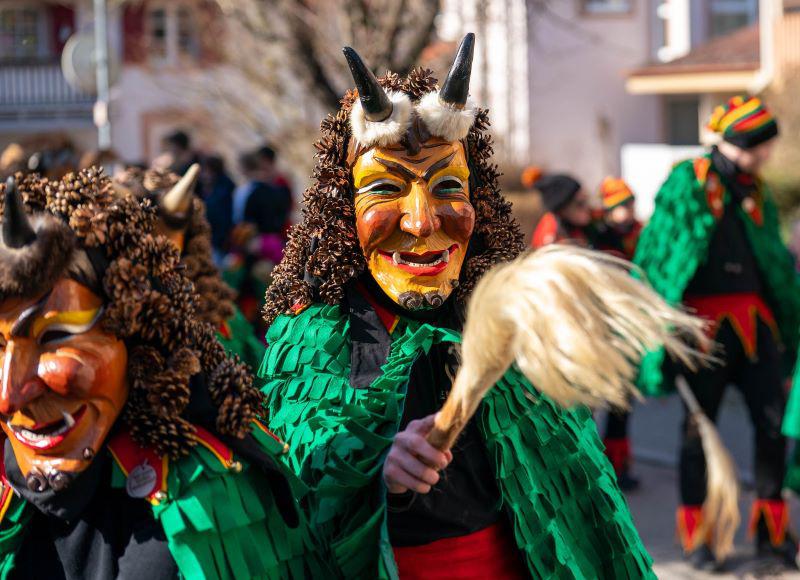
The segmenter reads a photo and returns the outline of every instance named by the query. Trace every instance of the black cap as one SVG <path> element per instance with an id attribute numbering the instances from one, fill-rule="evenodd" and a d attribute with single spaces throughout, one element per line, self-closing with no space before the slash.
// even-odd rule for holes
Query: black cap
<path id="1" fill-rule="evenodd" d="M 541 178 L 534 183 L 534 188 L 541 192 L 542 200 L 546 209 L 551 212 L 557 212 L 568 204 L 582 188 L 581 184 L 569 175 L 559 174 L 550 174 Z"/>

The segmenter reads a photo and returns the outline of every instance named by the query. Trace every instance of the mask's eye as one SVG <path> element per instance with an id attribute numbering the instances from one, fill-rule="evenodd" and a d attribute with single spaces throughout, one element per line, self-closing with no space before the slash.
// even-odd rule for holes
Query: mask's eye
<path id="1" fill-rule="evenodd" d="M 88 311 L 78 313 L 87 321 L 83 322 L 60 322 L 52 323 L 41 330 L 36 338 L 37 342 L 41 345 L 55 345 L 63 342 L 77 335 L 83 334 L 91 329 L 101 317 L 103 312 L 102 307 L 94 312 Z"/>
<path id="2" fill-rule="evenodd" d="M 57 344 L 67 339 L 71 338 L 74 334 L 64 329 L 52 328 L 42 333 L 38 339 L 39 344 L 44 345 L 48 345 Z"/>
<path id="3" fill-rule="evenodd" d="M 397 195 L 403 191 L 403 185 L 394 180 L 386 179 L 379 179 L 362 187 L 357 190 L 356 194 L 370 193 L 374 195 L 387 195 L 385 196 Z"/>
<path id="4" fill-rule="evenodd" d="M 456 177 L 452 176 L 443 176 L 435 181 L 431 186 L 431 190 L 435 195 L 444 196 L 463 193 L 464 189 L 464 185 L 463 181 Z"/>

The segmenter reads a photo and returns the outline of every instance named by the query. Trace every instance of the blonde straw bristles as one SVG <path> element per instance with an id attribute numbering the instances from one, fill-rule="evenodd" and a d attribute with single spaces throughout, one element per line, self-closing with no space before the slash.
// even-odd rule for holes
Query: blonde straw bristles
<path id="1" fill-rule="evenodd" d="M 560 405 L 567 407 L 578 405 L 627 407 L 632 396 L 639 396 L 634 384 L 638 364 L 645 353 L 662 345 L 673 355 L 692 368 L 702 359 L 702 346 L 707 344 L 703 321 L 669 305 L 650 288 L 630 275 L 631 266 L 625 261 L 606 254 L 569 246 L 553 245 L 493 269 L 478 283 L 468 307 L 462 347 L 463 364 L 454 386 L 465 392 L 458 394 L 462 409 L 472 409 L 475 405 L 465 403 L 481 390 L 478 401 L 514 361 L 536 388 Z M 689 344 L 702 345 L 699 350 Z"/>

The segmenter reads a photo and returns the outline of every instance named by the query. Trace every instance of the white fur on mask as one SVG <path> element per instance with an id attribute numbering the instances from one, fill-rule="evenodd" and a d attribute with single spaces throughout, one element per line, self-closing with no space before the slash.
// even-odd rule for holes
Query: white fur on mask
<path id="1" fill-rule="evenodd" d="M 402 92 L 387 91 L 387 95 L 392 103 L 393 107 L 392 113 L 387 119 L 377 122 L 367 120 L 360 100 L 356 101 L 351 109 L 350 122 L 353 136 L 359 144 L 366 148 L 375 147 L 384 147 L 398 143 L 403 138 L 411 123 L 412 111 L 412 105 L 408 96 Z"/>
<path id="2" fill-rule="evenodd" d="M 466 138 L 474 122 L 477 111 L 474 101 L 469 98 L 464 108 L 458 108 L 440 101 L 438 92 L 432 92 L 425 95 L 416 106 L 416 111 L 431 134 L 450 142 L 459 141 Z"/>

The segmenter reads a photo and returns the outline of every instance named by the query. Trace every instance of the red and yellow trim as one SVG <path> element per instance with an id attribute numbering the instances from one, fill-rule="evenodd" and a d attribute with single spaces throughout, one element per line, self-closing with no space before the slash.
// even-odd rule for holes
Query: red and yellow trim
<path id="1" fill-rule="evenodd" d="M 769 533 L 769 538 L 772 545 L 776 547 L 780 546 L 784 543 L 789 523 L 789 511 L 786 502 L 782 500 L 777 500 L 757 499 L 752 505 L 750 521 L 748 527 L 748 533 L 752 538 L 756 533 L 759 521 L 763 518 Z"/>
<path id="2" fill-rule="evenodd" d="M 223 466 L 229 469 L 234 466 L 233 451 L 224 444 L 207 430 L 199 426 L 195 425 L 196 433 L 190 436 L 190 438 L 207 449 L 221 462 Z"/>
<path id="3" fill-rule="evenodd" d="M 278 437 L 275 433 L 268 429 L 264 424 L 257 420 L 252 420 L 253 426 L 270 437 L 282 446 L 282 452 L 285 453 L 289 451 L 289 445 Z"/>
<path id="4" fill-rule="evenodd" d="M 156 471 L 156 484 L 145 498 L 154 505 L 158 505 L 165 495 L 168 487 L 167 482 L 169 471 L 169 458 L 158 456 L 153 449 L 140 447 L 133 439 L 128 430 L 123 430 L 118 433 L 108 442 L 107 446 L 113 458 L 126 477 L 138 466 L 146 463 Z"/>
<path id="5" fill-rule="evenodd" d="M 218 332 L 224 339 L 229 340 L 232 338 L 232 332 L 230 326 L 226 320 L 220 323 L 218 328 Z"/>
<path id="6" fill-rule="evenodd" d="M 676 515 L 676 529 L 678 538 L 685 553 L 690 553 L 702 544 L 707 543 L 708 538 L 699 537 L 703 527 L 702 505 L 683 505 L 678 508 Z"/>
<path id="7" fill-rule="evenodd" d="M 6 483 L 2 483 L 2 493 L 0 493 L 0 522 L 2 522 L 9 508 L 13 498 L 14 493 L 12 487 Z"/>
<path id="8" fill-rule="evenodd" d="M 780 336 L 776 322 L 770 309 L 758 294 L 750 293 L 739 293 L 702 296 L 687 296 L 684 300 L 684 304 L 691 309 L 695 310 L 696 314 L 710 321 L 708 332 L 711 339 L 715 338 L 717 332 L 723 321 L 727 319 L 731 324 L 742 344 L 746 354 L 751 360 L 756 358 L 757 352 L 757 332 L 759 319 L 768 326 L 776 340 L 780 341 Z"/>
<path id="9" fill-rule="evenodd" d="M 400 320 L 400 316 L 394 313 L 375 300 L 363 285 L 359 281 L 357 288 L 362 295 L 367 301 L 376 313 L 389 334 L 391 335 L 396 328 Z"/>

